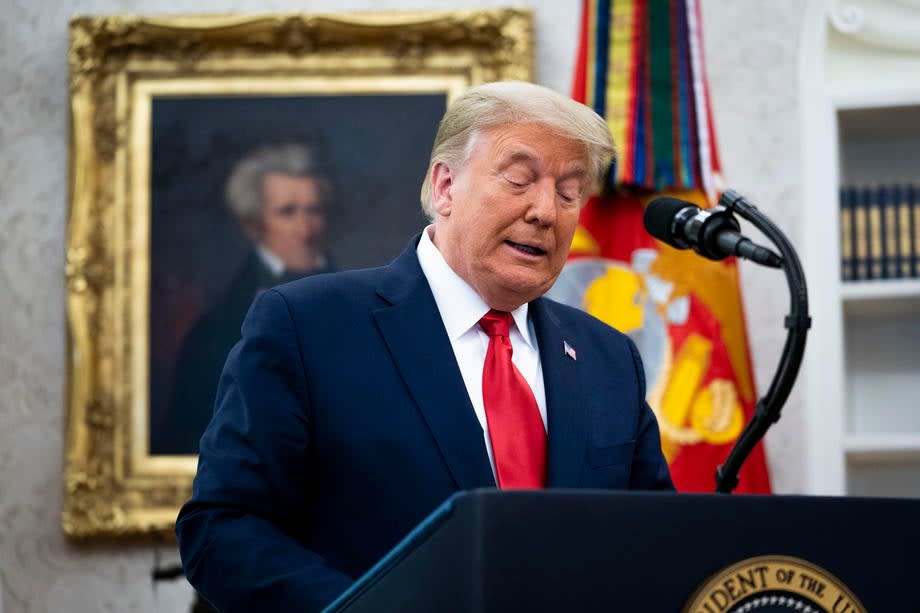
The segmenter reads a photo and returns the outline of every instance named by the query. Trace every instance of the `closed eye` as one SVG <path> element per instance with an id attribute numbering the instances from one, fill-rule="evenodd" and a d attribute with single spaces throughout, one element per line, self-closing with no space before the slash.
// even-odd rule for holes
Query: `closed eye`
<path id="1" fill-rule="evenodd" d="M 564 201 L 568 203 L 573 203 L 577 201 L 581 198 L 581 182 L 570 178 L 560 182 L 556 186 L 557 192 Z"/>

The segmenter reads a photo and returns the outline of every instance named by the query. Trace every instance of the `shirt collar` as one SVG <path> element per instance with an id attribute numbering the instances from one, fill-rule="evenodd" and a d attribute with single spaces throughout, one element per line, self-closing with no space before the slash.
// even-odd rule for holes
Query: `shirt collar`
<path id="1" fill-rule="evenodd" d="M 264 245 L 259 242 L 256 246 L 256 250 L 261 260 L 275 277 L 281 277 L 286 271 L 284 261 Z M 326 268 L 327 264 L 327 258 L 323 255 L 319 255 L 314 262 L 314 270 L 321 270 Z"/>
<path id="2" fill-rule="evenodd" d="M 275 254 L 261 243 L 256 245 L 257 253 L 265 265 L 266 265 L 273 275 L 277 277 L 282 275 L 284 271 L 284 262 Z"/>
<path id="3" fill-rule="evenodd" d="M 491 309 L 479 294 L 449 266 L 431 239 L 435 231 L 434 225 L 428 225 L 423 232 L 417 248 L 417 253 L 422 270 L 430 286 L 450 340 L 455 340 L 477 325 L 479 320 Z M 511 312 L 516 327 L 527 344 L 534 347 L 527 321 L 529 304 L 525 303 Z"/>

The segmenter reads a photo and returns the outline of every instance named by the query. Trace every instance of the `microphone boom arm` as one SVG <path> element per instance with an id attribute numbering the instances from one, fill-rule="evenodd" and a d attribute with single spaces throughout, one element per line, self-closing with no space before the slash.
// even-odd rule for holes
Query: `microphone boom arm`
<path id="1" fill-rule="evenodd" d="M 716 469 L 716 493 L 731 493 L 738 484 L 738 472 L 750 453 L 772 425 L 780 419 L 781 411 L 799 371 L 804 351 L 807 334 L 811 324 L 808 308 L 807 285 L 799 259 L 791 243 L 779 228 L 741 195 L 731 189 L 724 191 L 719 203 L 751 223 L 759 230 L 778 248 L 782 257 L 782 264 L 790 294 L 790 311 L 786 318 L 784 324 L 788 331 L 787 336 L 777 369 L 767 393 L 757 402 L 754 415 L 737 439 L 724 464 Z"/>

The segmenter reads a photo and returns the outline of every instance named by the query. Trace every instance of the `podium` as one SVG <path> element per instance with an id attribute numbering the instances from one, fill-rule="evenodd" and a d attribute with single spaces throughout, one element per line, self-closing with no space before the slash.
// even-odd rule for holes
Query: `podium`
<path id="1" fill-rule="evenodd" d="M 325 610 L 348 612 L 578 612 L 718 613 L 798 611 L 838 613 L 920 611 L 920 500 L 740 495 L 702 495 L 561 490 L 505 492 L 480 490 L 454 495 Z"/>

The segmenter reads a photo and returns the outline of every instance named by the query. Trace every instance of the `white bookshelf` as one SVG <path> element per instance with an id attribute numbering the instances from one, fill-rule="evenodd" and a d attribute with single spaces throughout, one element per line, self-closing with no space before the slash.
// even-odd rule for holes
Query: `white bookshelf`
<path id="1" fill-rule="evenodd" d="M 806 353 L 810 493 L 920 497 L 920 278 L 844 282 L 840 280 L 839 210 L 838 187 L 842 184 L 920 183 L 920 78 L 920 10 L 920 5 L 886 0 L 869 2 L 813 1 L 803 36 L 801 75 L 803 164 L 806 243 L 802 248 L 815 324 Z"/>
<path id="2" fill-rule="evenodd" d="M 920 279 L 894 279 L 892 280 L 881 280 L 845 282 L 841 284 L 841 300 L 848 304 L 866 303 L 896 299 L 914 302 L 920 311 Z"/>
<path id="3" fill-rule="evenodd" d="M 845 436 L 845 451 L 848 461 L 854 465 L 865 465 L 872 466 L 882 464 L 891 464 L 920 462 L 920 433 L 883 433 L 879 434 L 857 434 Z"/>

